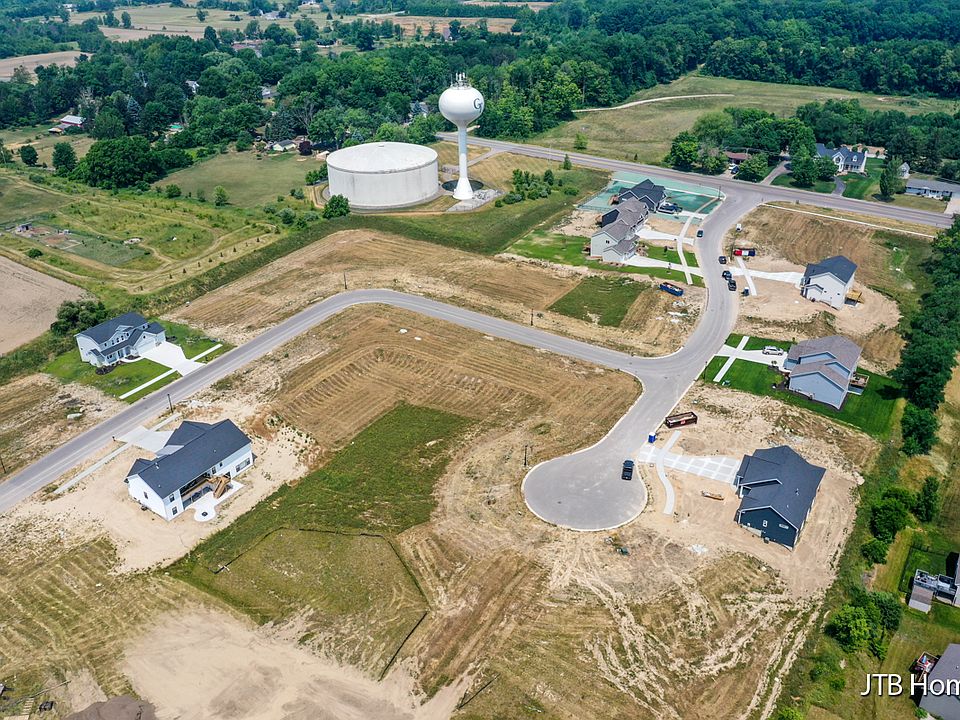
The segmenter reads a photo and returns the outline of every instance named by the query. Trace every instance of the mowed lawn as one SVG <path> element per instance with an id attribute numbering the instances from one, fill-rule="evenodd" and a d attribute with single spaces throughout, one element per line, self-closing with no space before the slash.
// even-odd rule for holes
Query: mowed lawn
<path id="1" fill-rule="evenodd" d="M 792 174 L 788 173 L 776 177 L 772 182 L 774 186 L 787 187 L 813 191 L 815 192 L 828 194 L 833 192 L 835 188 L 835 182 L 831 180 L 827 181 L 819 180 L 814 181 L 813 185 L 808 187 L 802 187 L 794 183 Z"/>
<path id="2" fill-rule="evenodd" d="M 654 267 L 649 268 L 609 265 L 589 258 L 583 247 L 589 244 L 589 238 L 552 233 L 542 230 L 535 230 L 514 243 L 509 247 L 508 251 L 520 256 L 559 264 L 588 267 L 593 269 L 630 274 L 636 274 L 685 284 L 685 277 L 682 271 L 674 269 Z M 679 264 L 679 257 L 674 249 L 651 247 L 647 250 L 650 256 Z M 697 263 L 693 253 L 686 252 L 688 263 L 696 267 Z M 693 274 L 692 278 L 694 286 L 703 286 L 703 279 Z"/>
<path id="3" fill-rule="evenodd" d="M 65 383 L 77 382 L 95 387 L 107 394 L 118 397 L 150 380 L 167 372 L 169 368 L 144 358 L 133 362 L 117 364 L 109 373 L 98 374 L 93 366 L 81 360 L 79 350 L 75 348 L 53 359 L 42 370 Z M 181 324 L 160 320 L 166 331 L 167 340 L 181 346 L 188 360 L 214 347 L 218 342 L 199 331 Z M 123 399 L 128 402 L 133 402 L 155 391 L 179 378 L 181 374 L 174 372 L 142 391 Z M 220 343 L 221 347 L 199 359 L 198 362 L 207 362 L 232 347 L 228 344 Z"/>
<path id="4" fill-rule="evenodd" d="M 630 101 L 688 95 L 723 94 L 727 96 L 668 100 L 621 109 L 577 114 L 576 118 L 535 137 L 530 141 L 536 144 L 572 152 L 576 133 L 583 133 L 588 140 L 587 153 L 619 159 L 633 160 L 635 154 L 640 162 L 661 164 L 669 149 L 672 139 L 681 131 L 690 129 L 701 114 L 729 107 L 749 107 L 763 109 L 781 116 L 790 115 L 802 104 L 834 98 L 857 99 L 867 108 L 897 110 L 909 114 L 937 111 L 954 112 L 952 101 L 926 98 L 890 98 L 838 89 L 734 80 L 691 74 L 671 83 L 657 86 L 631 96 Z"/>
<path id="5" fill-rule="evenodd" d="M 813 401 L 791 392 L 774 388 L 783 379 L 779 372 L 763 364 L 737 359 L 723 376 L 721 383 L 734 389 L 757 395 L 772 397 L 788 404 L 803 408 L 857 428 L 876 438 L 884 439 L 889 435 L 899 395 L 899 387 L 889 378 L 860 369 L 858 373 L 870 378 L 863 395 L 850 394 L 839 411 L 825 404 Z M 724 357 L 713 357 L 700 378 L 711 383 L 728 359 Z M 756 338 L 760 343 L 783 346 L 782 342 Z"/>
<path id="6" fill-rule="evenodd" d="M 434 487 L 446 469 L 455 447 L 473 421 L 437 410 L 400 404 L 367 427 L 323 467 L 305 477 L 294 486 L 284 485 L 233 523 L 206 540 L 170 568 L 173 575 L 236 606 L 262 623 L 306 612 L 310 621 L 322 625 L 340 622 L 345 615 L 370 624 L 370 633 L 389 647 L 397 646 L 427 605 L 390 543 L 390 537 L 428 520 L 435 506 Z"/>
<path id="7" fill-rule="evenodd" d="M 199 189 L 205 193 L 208 202 L 212 202 L 215 186 L 222 185 L 228 193 L 230 206 L 251 207 L 275 201 L 278 196 L 288 196 L 290 189 L 305 187 L 305 175 L 309 170 L 321 168 L 322 163 L 310 157 L 304 157 L 295 152 L 290 152 L 271 155 L 264 154 L 259 160 L 256 153 L 251 151 L 239 152 L 230 151 L 198 162 L 192 166 L 178 171 L 157 182 L 154 186 L 178 185 L 184 195 L 196 197 Z"/>
<path id="8" fill-rule="evenodd" d="M 596 323 L 603 326 L 619 326 L 628 311 L 639 295 L 649 287 L 624 277 L 607 277 L 595 276 L 583 279 L 578 285 L 551 305 L 548 309 L 568 316 Z"/>
<path id="9" fill-rule="evenodd" d="M 495 207 L 492 202 L 475 212 L 429 214 L 402 213 L 364 216 L 358 220 L 363 226 L 404 235 L 410 238 L 484 254 L 492 254 L 505 250 L 512 242 L 538 227 L 548 226 L 573 209 L 582 198 L 597 192 L 606 184 L 608 178 L 604 173 L 578 168 L 568 171 L 558 171 L 554 162 L 556 177 L 563 179 L 566 187 L 574 187 L 578 191 L 576 195 L 567 195 L 561 190 L 554 190 L 549 197 Z"/>

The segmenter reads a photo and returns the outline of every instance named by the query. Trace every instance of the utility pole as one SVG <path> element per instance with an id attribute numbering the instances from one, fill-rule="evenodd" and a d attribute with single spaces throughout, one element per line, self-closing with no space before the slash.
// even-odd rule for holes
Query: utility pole
<path id="1" fill-rule="evenodd" d="M 532 455 L 532 451 L 533 447 L 530 445 L 524 444 L 524 468 L 528 467 L 528 448 L 531 455 Z"/>
<path id="2" fill-rule="evenodd" d="M 345 292 L 347 289 L 347 276 L 345 271 L 343 274 L 343 285 Z"/>
<path id="3" fill-rule="evenodd" d="M 0 456 L 0 469 L 2 469 L 2 474 L 6 474 L 5 464 L 3 463 L 2 456 Z"/>
<path id="4" fill-rule="evenodd" d="M 534 312 L 535 311 L 531 310 L 530 315 L 530 325 L 533 326 L 534 324 Z"/>
<path id="5" fill-rule="evenodd" d="M 171 415 L 173 412 L 173 407 L 171 397 L 169 393 L 167 393 L 168 404 Z"/>

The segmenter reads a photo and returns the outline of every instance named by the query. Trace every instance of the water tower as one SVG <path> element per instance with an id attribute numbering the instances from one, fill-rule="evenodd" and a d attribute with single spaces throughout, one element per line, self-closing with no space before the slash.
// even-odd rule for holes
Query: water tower
<path id="1" fill-rule="evenodd" d="M 469 85 L 464 75 L 460 72 L 454 82 L 439 98 L 439 110 L 444 117 L 458 127 L 459 167 L 459 178 L 452 197 L 461 200 L 467 200 L 473 198 L 473 190 L 468 177 L 466 131 L 468 126 L 482 114 L 484 107 L 484 98 L 478 90 Z"/>

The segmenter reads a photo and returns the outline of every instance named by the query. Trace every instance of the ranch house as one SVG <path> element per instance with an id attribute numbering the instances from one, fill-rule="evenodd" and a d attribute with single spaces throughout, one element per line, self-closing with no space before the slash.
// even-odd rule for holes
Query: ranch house
<path id="1" fill-rule="evenodd" d="M 126 476 L 129 495 L 142 505 L 168 521 L 208 493 L 213 493 L 214 498 L 220 498 L 231 489 L 232 480 L 252 465 L 254 458 L 250 439 L 229 419 L 212 424 L 185 421 L 172 433 L 165 446 L 159 450 L 154 460 L 137 459 Z"/>
<path id="2" fill-rule="evenodd" d="M 82 360 L 96 367 L 104 367 L 114 365 L 123 358 L 141 355 L 144 351 L 160 345 L 165 342 L 165 329 L 156 322 L 149 322 L 139 314 L 131 312 L 106 321 L 79 333 L 75 336 Z"/>

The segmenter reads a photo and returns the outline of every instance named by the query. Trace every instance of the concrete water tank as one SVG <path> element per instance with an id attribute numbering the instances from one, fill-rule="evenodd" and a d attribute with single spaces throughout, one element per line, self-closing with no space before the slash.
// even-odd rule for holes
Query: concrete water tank
<path id="1" fill-rule="evenodd" d="M 386 209 L 414 205 L 434 198 L 440 193 L 437 152 L 428 147 L 409 143 L 389 142 L 373 142 L 345 148 L 331 153 L 327 158 L 329 195 L 344 195 L 352 207 L 359 209 Z"/>

